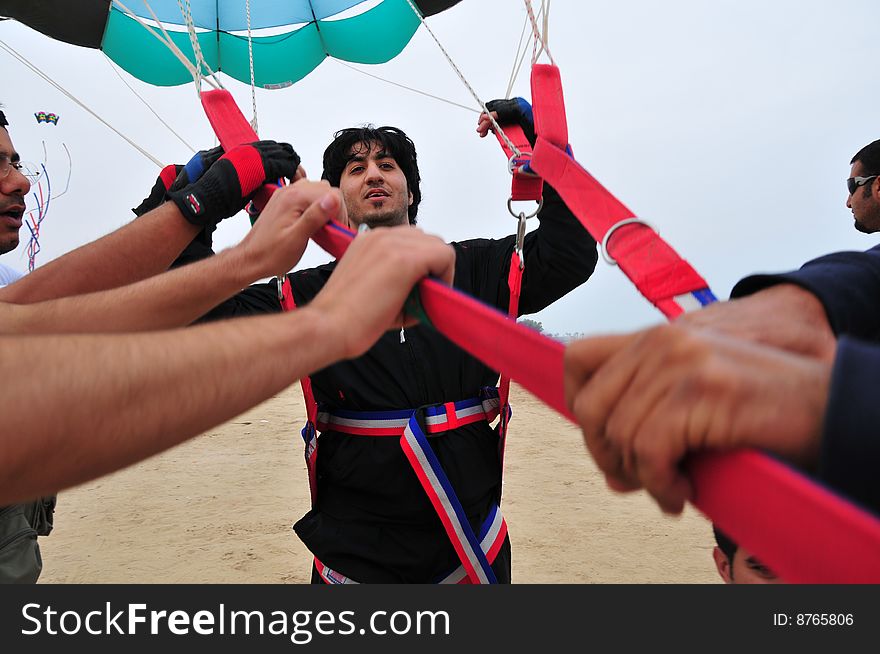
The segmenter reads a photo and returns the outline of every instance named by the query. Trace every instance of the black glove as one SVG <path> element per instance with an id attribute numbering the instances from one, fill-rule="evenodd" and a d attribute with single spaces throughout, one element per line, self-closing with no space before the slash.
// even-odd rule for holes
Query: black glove
<path id="1" fill-rule="evenodd" d="M 172 164 L 163 168 L 149 194 L 138 207 L 132 210 L 138 217 L 159 206 L 168 199 L 168 191 L 177 191 L 198 180 L 201 176 L 223 153 L 222 147 L 218 146 L 210 150 L 203 150 L 196 153 L 185 166 L 178 164 Z"/>
<path id="2" fill-rule="evenodd" d="M 163 168 L 149 194 L 138 207 L 132 209 L 133 213 L 138 217 L 158 207 L 167 199 L 166 195 L 171 186 L 180 172 L 185 168 L 181 165 L 171 164 Z"/>
<path id="3" fill-rule="evenodd" d="M 530 104 L 524 99 L 520 97 L 515 98 L 495 100 L 490 101 L 485 105 L 490 112 L 495 111 L 498 115 L 497 120 L 500 125 L 515 123 L 519 125 L 523 130 L 530 144 L 534 147 L 536 140 L 532 108 Z"/>
<path id="4" fill-rule="evenodd" d="M 167 195 L 178 207 L 185 218 L 194 224 L 202 226 L 216 223 L 239 212 L 264 184 L 275 183 L 280 177 L 293 178 L 300 163 L 300 158 L 289 144 L 270 141 L 261 141 L 246 145 L 238 146 L 222 156 L 196 181 L 178 190 L 170 190 Z"/>
<path id="5" fill-rule="evenodd" d="M 197 182 L 202 176 L 224 153 L 222 146 L 217 146 L 209 150 L 202 150 L 196 153 L 184 167 L 178 169 L 178 174 L 168 190 L 169 192 L 178 191 L 190 184 Z"/>

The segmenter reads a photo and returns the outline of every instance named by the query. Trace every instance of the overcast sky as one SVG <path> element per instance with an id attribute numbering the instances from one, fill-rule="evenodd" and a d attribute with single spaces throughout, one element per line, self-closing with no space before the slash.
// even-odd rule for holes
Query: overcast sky
<path id="1" fill-rule="evenodd" d="M 717 295 L 725 297 L 737 279 L 751 272 L 787 269 L 828 251 L 869 248 L 877 239 L 854 231 L 844 184 L 852 154 L 879 135 L 880 94 L 873 69 L 880 4 L 874 0 L 665 0 L 592 1 L 552 0 L 550 15 L 550 46 L 563 77 L 571 143 L 578 161 L 659 233 L 706 278 Z M 474 132 L 477 114 L 379 82 L 328 59 L 305 80 L 283 91 L 257 91 L 260 137 L 292 142 L 311 176 L 320 176 L 320 155 L 336 129 L 366 122 L 399 126 L 412 136 L 418 148 L 423 182 L 420 226 L 449 240 L 504 236 L 515 228 L 505 206 L 510 187 L 506 164 L 494 139 L 481 141 Z M 62 187 L 68 175 L 64 143 L 73 158 L 69 192 L 52 205 L 42 228 L 39 265 L 124 224 L 156 178 L 157 167 L 77 105 L 1 50 L 2 101 L 13 140 L 24 159 L 41 160 L 44 140 L 53 185 Z M 185 162 L 192 152 L 169 132 L 122 82 L 102 53 L 56 42 L 12 21 L 0 22 L 0 38 L 162 162 Z M 484 100 L 504 95 L 525 16 L 521 0 L 463 0 L 458 6 L 429 20 L 433 30 Z M 643 326 L 663 319 L 619 271 L 600 261 L 596 274 L 587 283 L 535 317 L 551 332 L 605 333 Z M 476 105 L 423 28 L 405 51 L 391 63 L 362 69 L 472 107 Z M 192 86 L 158 89 L 122 73 L 125 78 L 187 142 L 202 149 L 215 141 Z M 221 225 L 214 242 L 226 247 L 238 241 L 249 225 L 243 215 Z M 0 258 L 3 263 L 25 270 L 27 230 L 23 227 L 21 248 Z M 222 78 L 250 117 L 250 86 Z M 35 123 L 33 111 L 57 112 L 61 118 L 57 126 Z M 328 258 L 312 245 L 301 265 L 314 265 Z M 514 95 L 529 96 L 528 78 L 523 72 L 514 87 Z"/>

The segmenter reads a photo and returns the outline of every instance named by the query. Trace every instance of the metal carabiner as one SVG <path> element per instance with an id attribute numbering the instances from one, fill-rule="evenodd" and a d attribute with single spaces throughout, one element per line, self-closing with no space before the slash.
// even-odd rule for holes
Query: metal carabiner
<path id="1" fill-rule="evenodd" d="M 524 212 L 520 212 L 518 216 L 517 232 L 516 237 L 516 245 L 515 247 L 517 255 L 519 259 L 519 267 L 521 271 L 524 267 L 524 260 L 523 251 L 527 220 L 528 218 Z"/>

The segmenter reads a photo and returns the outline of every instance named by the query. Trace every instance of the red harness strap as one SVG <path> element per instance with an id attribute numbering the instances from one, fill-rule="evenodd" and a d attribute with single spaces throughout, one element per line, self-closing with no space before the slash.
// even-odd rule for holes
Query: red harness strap
<path id="1" fill-rule="evenodd" d="M 669 319 L 679 316 L 685 309 L 677 298 L 692 293 L 698 293 L 709 287 L 704 279 L 651 228 L 638 220 L 632 212 L 575 161 L 566 151 L 568 140 L 561 82 L 558 67 L 544 64 L 534 64 L 532 74 L 533 106 L 537 139 L 531 166 L 554 187 L 591 235 L 600 243 L 608 240 L 607 249 L 640 292 Z"/>
<path id="2" fill-rule="evenodd" d="M 689 470 L 696 492 L 695 505 L 747 549 L 751 550 L 786 580 L 793 583 L 880 583 L 880 520 L 782 464 L 754 451 L 723 454 L 704 453 L 689 462 Z M 451 340 L 493 368 L 504 371 L 539 398 L 574 422 L 564 400 L 564 345 L 513 322 L 502 313 L 435 280 L 426 279 L 418 284 L 422 305 L 436 328 Z M 206 114 L 219 103 L 235 109 L 223 112 L 226 120 L 210 119 L 225 148 L 258 139 L 226 90 L 202 93 Z M 320 230 L 315 241 L 339 259 L 354 234 L 335 223 Z M 224 140 L 224 129 L 241 132 L 247 125 L 248 137 L 237 143 Z"/>
<path id="3" fill-rule="evenodd" d="M 317 497 L 317 480 L 316 469 L 318 441 L 317 436 L 317 424 L 318 408 L 312 389 L 310 377 L 305 376 L 300 379 L 307 415 L 307 421 L 302 431 L 302 435 L 305 442 L 305 459 L 307 467 L 312 507 L 316 507 Z M 281 306 L 284 311 L 293 311 L 296 306 L 289 277 L 285 277 L 282 286 Z"/>

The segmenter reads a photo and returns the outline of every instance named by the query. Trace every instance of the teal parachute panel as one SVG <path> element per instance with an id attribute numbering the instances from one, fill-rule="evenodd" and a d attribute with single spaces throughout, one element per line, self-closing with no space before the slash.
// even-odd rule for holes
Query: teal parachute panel
<path id="1" fill-rule="evenodd" d="M 403 50 L 420 25 L 418 13 L 425 17 L 441 12 L 457 4 L 460 0 L 392 0 L 368 3 L 362 0 L 188 0 L 200 48 L 208 66 L 246 83 L 251 81 L 248 31 L 253 51 L 255 84 L 270 88 L 289 85 L 303 78 L 328 56 L 356 63 L 375 64 L 387 62 Z M 77 12 L 71 12 L 66 0 L 43 0 L 36 2 L 0 0 L 0 15 L 11 17 L 57 39 L 102 50 L 121 67 L 133 75 L 151 84 L 165 86 L 188 83 L 193 79 L 187 69 L 164 44 L 112 0 L 77 0 Z M 158 32 L 153 14 L 179 49 L 194 63 L 195 57 L 178 0 L 149 0 L 149 4 L 135 0 L 126 0 L 125 7 Z"/>

